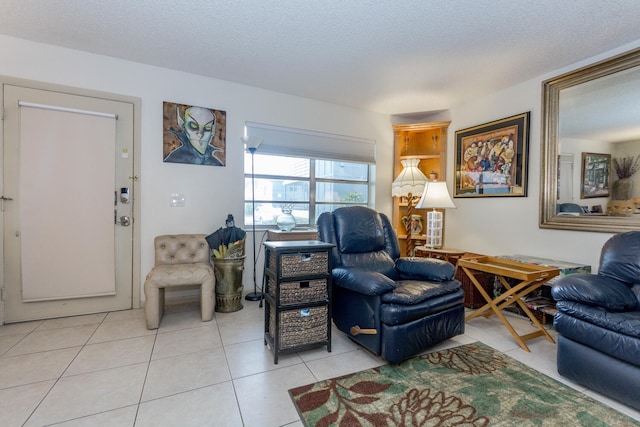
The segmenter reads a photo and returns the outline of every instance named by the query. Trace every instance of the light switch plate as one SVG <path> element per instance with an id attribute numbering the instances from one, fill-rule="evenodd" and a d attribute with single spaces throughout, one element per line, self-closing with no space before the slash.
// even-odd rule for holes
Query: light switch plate
<path id="1" fill-rule="evenodd" d="M 172 193 L 170 196 L 170 205 L 173 207 L 184 207 L 185 205 L 185 196 L 184 194 Z"/>

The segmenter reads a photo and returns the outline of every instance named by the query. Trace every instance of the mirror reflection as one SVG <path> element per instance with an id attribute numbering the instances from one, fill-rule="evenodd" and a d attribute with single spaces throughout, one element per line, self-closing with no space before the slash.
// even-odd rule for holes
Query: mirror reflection
<path id="1" fill-rule="evenodd" d="M 629 53 L 559 77 L 543 83 L 544 97 L 543 155 L 541 227 L 613 232 L 640 227 L 640 50 Z"/>

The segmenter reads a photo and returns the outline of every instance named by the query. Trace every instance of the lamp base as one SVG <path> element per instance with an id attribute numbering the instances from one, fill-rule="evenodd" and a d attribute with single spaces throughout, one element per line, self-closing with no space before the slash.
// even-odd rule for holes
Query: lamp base
<path id="1" fill-rule="evenodd" d="M 443 213 L 438 211 L 434 210 L 427 212 L 427 225 L 425 246 L 432 248 L 437 248 L 442 247 L 443 241 Z"/>
<path id="2" fill-rule="evenodd" d="M 250 293 L 245 296 L 245 300 L 250 301 L 257 301 L 262 300 L 263 296 L 263 294 L 259 292 L 252 292 L 254 293 Z"/>

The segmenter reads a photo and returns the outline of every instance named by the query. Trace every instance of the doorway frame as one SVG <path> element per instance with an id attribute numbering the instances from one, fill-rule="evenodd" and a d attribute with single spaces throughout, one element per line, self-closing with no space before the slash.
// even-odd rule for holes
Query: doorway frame
<path id="1" fill-rule="evenodd" d="M 132 269 L 132 309 L 141 309 L 141 278 L 140 274 L 141 268 L 141 225 L 140 221 L 141 215 L 141 180 L 140 176 L 141 164 L 141 98 L 119 94 L 50 83 L 12 77 L 0 75 L 0 85 L 4 86 L 5 84 L 25 87 L 39 90 L 56 92 L 122 102 L 133 104 L 133 124 L 134 128 L 133 137 L 133 153 L 129 154 L 133 156 L 133 178 L 130 184 L 133 188 L 133 193 L 135 197 L 135 203 L 133 203 L 133 216 Z M 4 261 L 0 266 L 0 326 L 5 324 L 4 281 Z M 0 148 L 4 147 L 4 111 L 0 110 L 2 119 L 0 123 Z M 0 259 L 4 259 L 4 245 L 0 243 Z M 3 150 L 0 150 L 0 167 L 4 166 Z M 0 91 L 0 107 L 4 102 L 4 91 Z M 0 178 L 0 196 L 4 191 L 4 182 Z M 0 232 L 4 235 L 4 223 L 0 220 Z"/>

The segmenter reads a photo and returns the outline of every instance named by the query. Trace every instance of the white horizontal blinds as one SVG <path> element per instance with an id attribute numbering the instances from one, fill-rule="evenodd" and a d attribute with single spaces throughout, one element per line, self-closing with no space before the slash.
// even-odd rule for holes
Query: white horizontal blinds
<path id="1" fill-rule="evenodd" d="M 251 137 L 257 137 L 263 140 L 257 151 L 258 154 L 268 154 L 342 161 L 374 164 L 376 144 L 374 140 L 368 139 L 285 127 L 249 122 L 245 122 L 246 136 Z"/>
<path id="2" fill-rule="evenodd" d="M 116 115 L 89 114 L 85 112 L 52 106 L 48 108 L 35 104 L 20 103 L 20 142 L 19 202 L 22 272 L 22 293 L 24 302 L 88 297 L 115 294 L 114 184 L 116 129 Z"/>
<path id="3" fill-rule="evenodd" d="M 84 110 L 51 105 L 33 103 L 29 102 L 19 101 L 17 106 L 24 107 L 28 107 L 55 111 L 72 113 L 88 115 L 109 118 L 118 119 L 117 115 L 110 113 L 105 113 L 96 111 Z"/>

